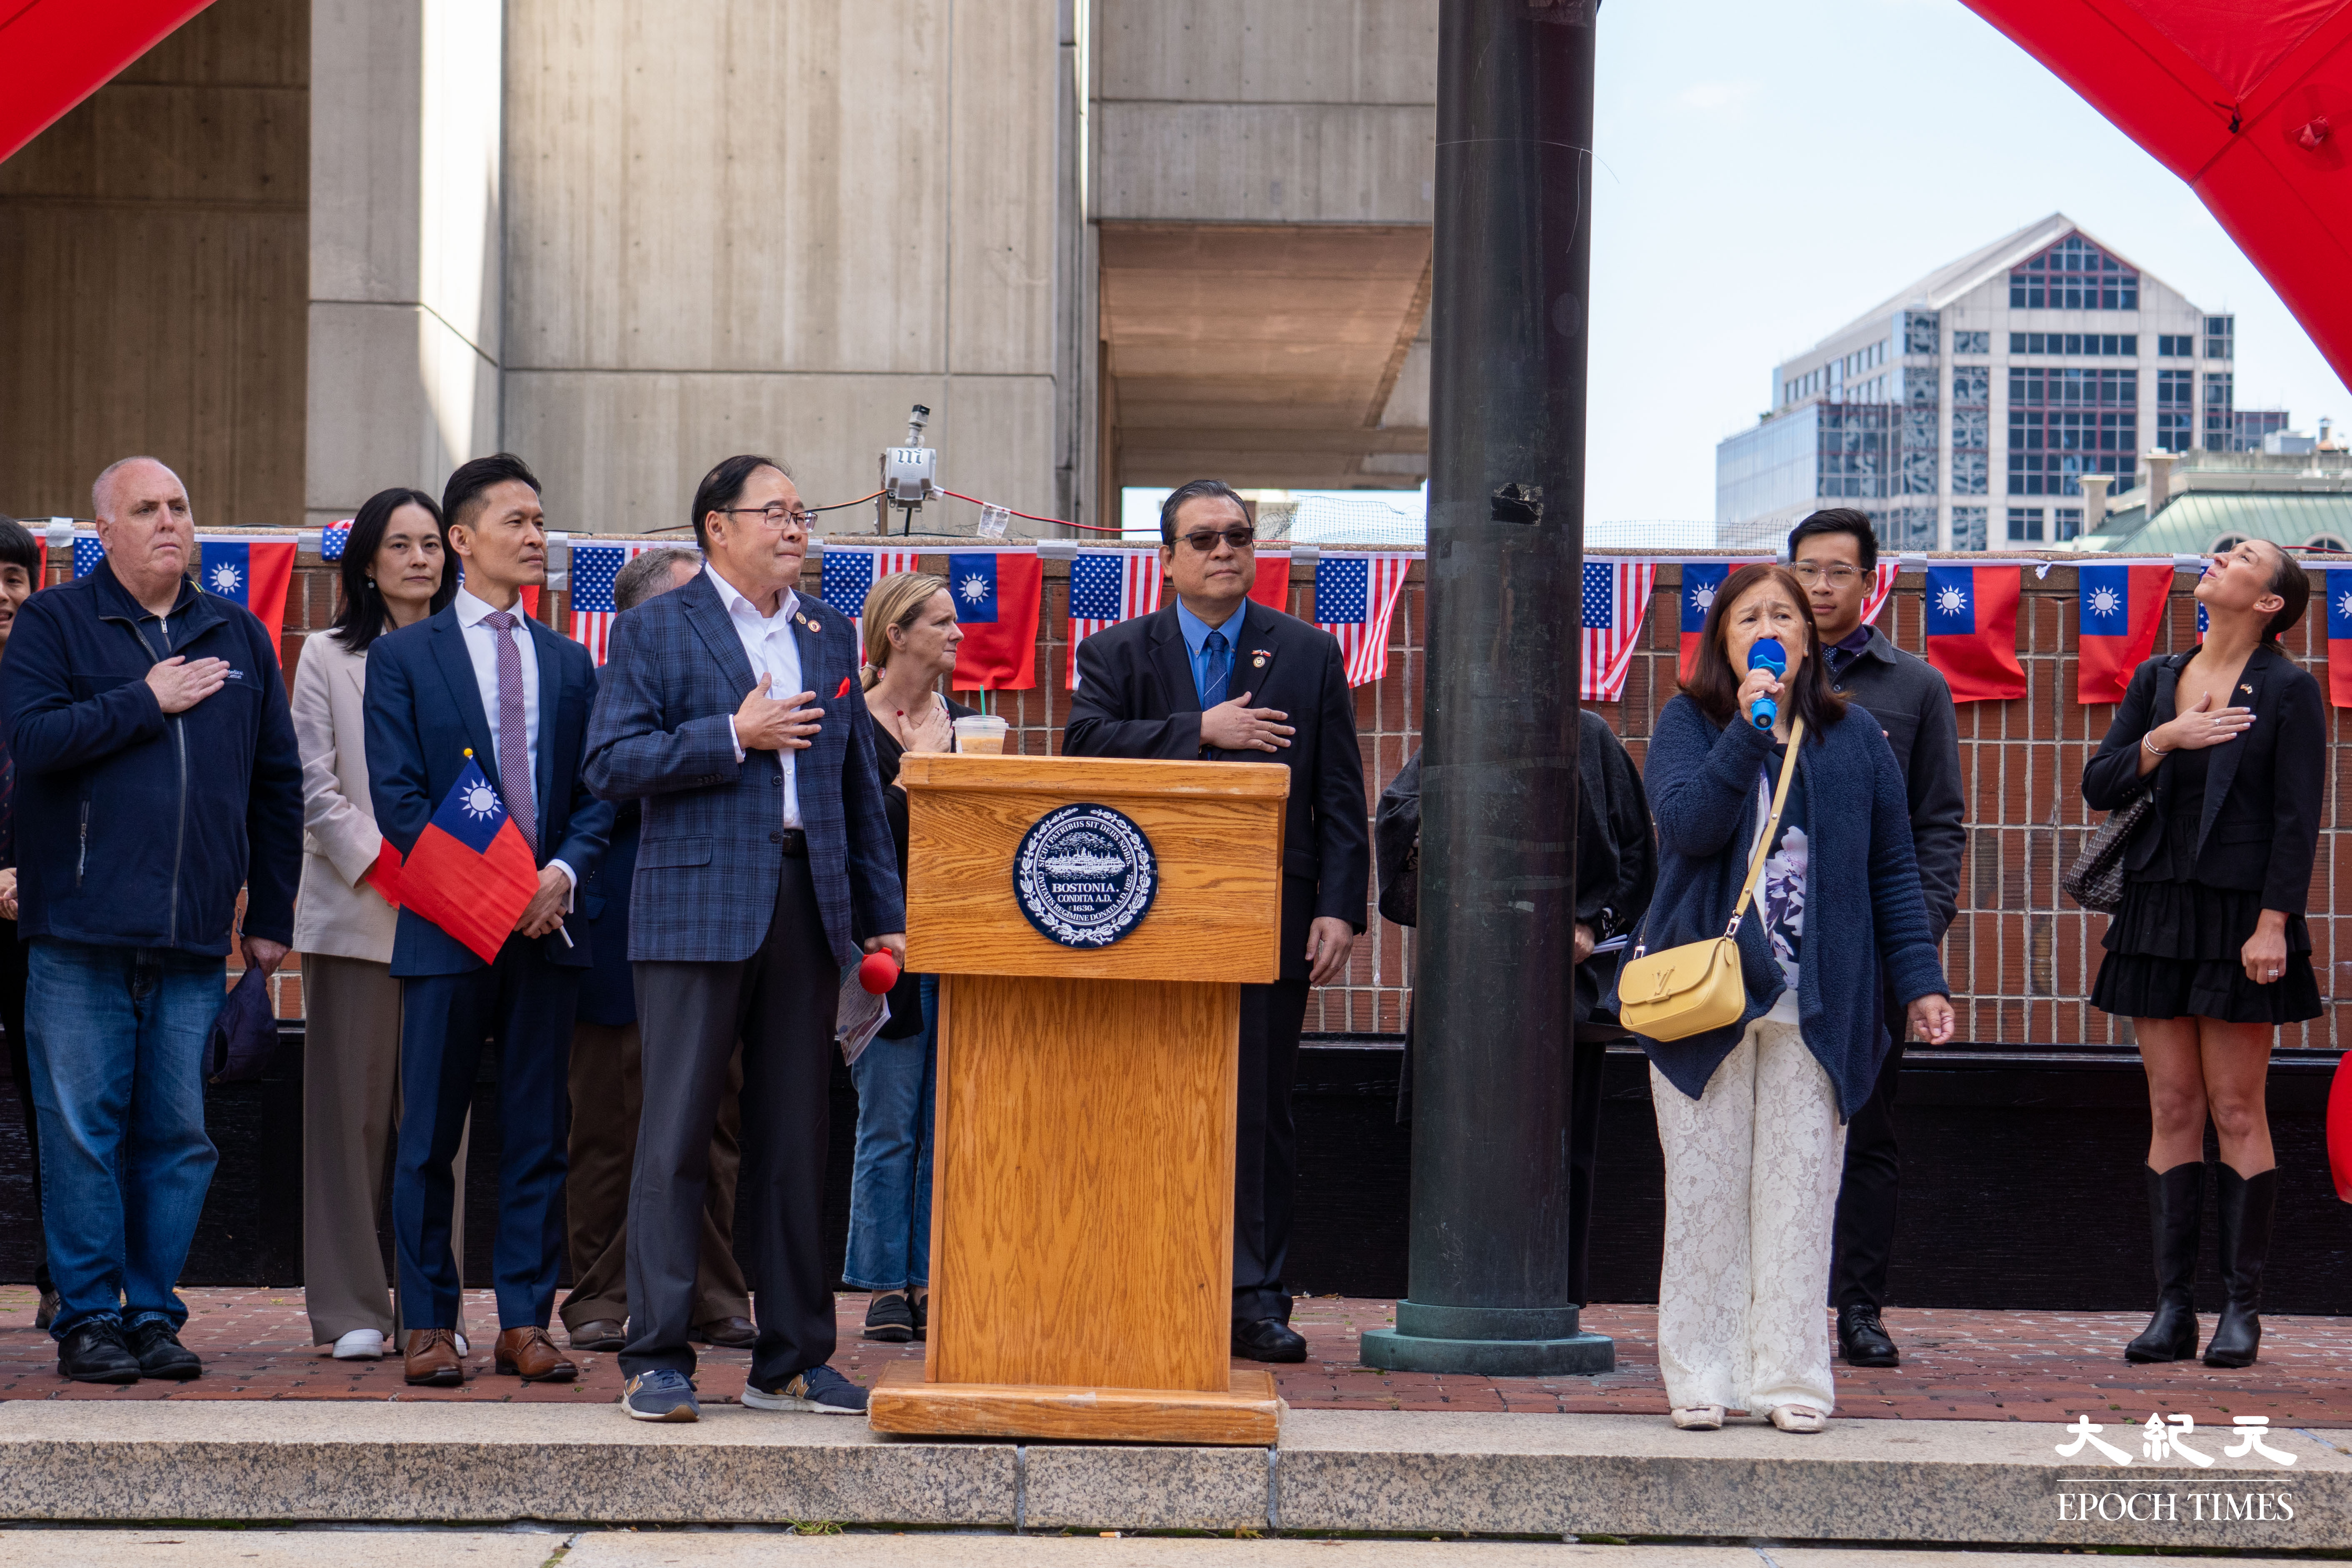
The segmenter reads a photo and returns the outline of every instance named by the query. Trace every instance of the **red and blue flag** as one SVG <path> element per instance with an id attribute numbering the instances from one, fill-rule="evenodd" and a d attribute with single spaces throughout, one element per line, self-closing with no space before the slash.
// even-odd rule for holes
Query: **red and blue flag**
<path id="1" fill-rule="evenodd" d="M 919 571 L 919 552 L 910 549 L 884 549 L 828 545 L 820 558 L 820 595 L 825 604 L 848 619 L 863 657 L 863 610 L 875 584 L 889 575 Z"/>
<path id="2" fill-rule="evenodd" d="M 469 748 L 467 765 L 404 859 L 393 886 L 402 907 L 432 922 L 489 964 L 493 961 L 538 889 L 539 876 L 534 856 Z"/>
<path id="3" fill-rule="evenodd" d="M 1248 594 L 1249 598 L 1280 613 L 1289 614 L 1292 554 L 1287 551 L 1276 552 L 1261 552 L 1256 555 L 1253 584 Z"/>
<path id="4" fill-rule="evenodd" d="M 1043 583 L 1041 561 L 1034 548 L 949 554 L 947 581 L 964 635 L 951 682 L 954 689 L 1027 689 L 1034 687 L 1035 654 Z"/>
<path id="5" fill-rule="evenodd" d="M 1070 566 L 1068 587 L 1068 687 L 1075 690 L 1080 682 L 1076 650 L 1084 638 L 1123 621 L 1158 610 L 1164 583 L 1158 549 L 1082 549 L 1076 552 Z"/>
<path id="6" fill-rule="evenodd" d="M 1312 620 L 1319 628 L 1332 635 L 1341 645 L 1347 678 L 1351 687 L 1375 682 L 1385 674 L 1392 618 L 1414 556 L 1402 552 L 1351 553 L 1322 554 L 1318 563 L 1313 593 Z"/>
<path id="7" fill-rule="evenodd" d="M 1650 603 L 1656 568 L 1654 563 L 1627 559 L 1607 560 L 1589 557 L 1584 561 L 1580 609 L 1580 700 L 1614 702 L 1621 700 Z"/>
<path id="8" fill-rule="evenodd" d="M 1681 569 L 1678 676 L 1683 681 L 1690 680 L 1707 616 L 1728 573 L 1744 563 L 1712 562 L 1708 563 L 1685 563 Z"/>
<path id="9" fill-rule="evenodd" d="M 2078 568 L 2078 702 L 2084 704 L 2121 702 L 2134 670 L 2151 653 L 2170 587 L 2174 568 L 2167 563 L 2087 565 Z"/>
<path id="10" fill-rule="evenodd" d="M 2329 569 L 2326 572 L 2327 662 L 2331 705 L 2337 707 L 2352 707 L 2352 569 Z"/>
<path id="11" fill-rule="evenodd" d="M 297 542 L 291 539 L 257 539 L 201 534 L 196 535 L 197 563 L 192 574 L 201 591 L 238 603 L 262 622 L 282 663 L 281 638 L 286 602 L 296 561 Z M 105 557 L 103 548 L 95 535 L 76 535 L 73 549 L 73 574 L 76 579 L 89 575 Z"/>
<path id="12" fill-rule="evenodd" d="M 1927 574 L 1924 616 L 1929 664 L 1945 676 L 1956 702 L 2014 700 L 2027 695 L 2027 682 L 2016 651 L 2016 623 L 2020 595 L 2020 568 L 2013 566 L 1930 566 Z"/>

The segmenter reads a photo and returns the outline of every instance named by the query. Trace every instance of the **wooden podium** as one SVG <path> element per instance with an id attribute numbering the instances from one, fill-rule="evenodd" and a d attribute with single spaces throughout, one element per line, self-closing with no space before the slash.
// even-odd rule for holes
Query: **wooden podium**
<path id="1" fill-rule="evenodd" d="M 909 753 L 901 766 L 910 802 L 909 967 L 940 976 L 930 1312 L 926 1363 L 894 1365 L 871 1392 L 870 1425 L 884 1433 L 1263 1445 L 1276 1440 L 1281 1409 L 1270 1372 L 1233 1370 L 1230 1353 L 1239 985 L 1277 978 L 1283 829 L 1289 773 L 1282 765 Z M 1037 929 L 1016 893 L 1015 858 L 1042 819 L 1077 804 L 1108 807 L 1142 831 L 1155 866 L 1150 908 L 1127 934 L 1105 945 L 1066 945 Z"/>

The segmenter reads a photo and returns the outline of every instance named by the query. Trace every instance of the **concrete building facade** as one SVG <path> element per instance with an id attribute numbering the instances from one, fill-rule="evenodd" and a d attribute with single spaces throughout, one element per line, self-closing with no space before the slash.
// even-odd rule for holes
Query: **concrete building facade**
<path id="1" fill-rule="evenodd" d="M 885 0 L 856 7 L 806 0 L 219 0 L 0 168 L 0 348 L 16 373 L 0 396 L 0 510 L 84 513 L 89 477 L 115 456 L 151 450 L 188 475 L 202 522 L 290 526 L 342 517 L 385 485 L 438 486 L 458 461 L 504 446 L 540 468 L 558 526 L 608 532 L 683 525 L 693 482 L 718 456 L 761 449 L 787 461 L 813 505 L 853 500 L 875 489 L 879 456 L 923 404 L 944 487 L 1045 516 L 1115 526 L 1118 489 L 1216 473 L 1253 487 L 1410 487 L 1426 473 L 1426 313 L 1434 129 L 1435 0 Z M 976 509 L 942 500 L 922 525 L 968 532 Z M 843 511 L 827 527 L 863 527 L 871 512 Z"/>
<path id="2" fill-rule="evenodd" d="M 2284 416 L 2248 416 L 2234 407 L 2234 318 L 2210 314 L 2057 213 L 1928 275 L 1772 370 L 1770 410 L 1717 446 L 1717 522 L 1729 544 L 1769 541 L 1817 507 L 1849 504 L 1870 513 L 1886 547 L 1916 551 L 2058 544 L 2084 532 L 2084 476 L 2105 477 L 2117 495 L 2139 484 L 2145 451 L 2239 450 Z"/>

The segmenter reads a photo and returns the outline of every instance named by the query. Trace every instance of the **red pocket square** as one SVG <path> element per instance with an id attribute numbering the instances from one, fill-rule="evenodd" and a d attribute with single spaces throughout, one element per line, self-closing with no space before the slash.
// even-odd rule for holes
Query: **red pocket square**
<path id="1" fill-rule="evenodd" d="M 853 682 L 853 678 L 845 678 L 835 693 L 835 700 L 848 694 L 851 689 Z"/>

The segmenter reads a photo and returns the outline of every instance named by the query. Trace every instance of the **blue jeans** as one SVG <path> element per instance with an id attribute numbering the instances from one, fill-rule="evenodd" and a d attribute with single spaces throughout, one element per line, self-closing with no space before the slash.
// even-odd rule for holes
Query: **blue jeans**
<path id="1" fill-rule="evenodd" d="M 123 948 L 40 937 L 30 944 L 26 1028 L 33 1096 L 39 1122 L 44 1230 L 51 1272 L 63 1304 L 50 1331 L 60 1342 L 82 1321 L 106 1318 L 131 1327 L 156 1318 L 180 1328 L 188 1312 L 173 1289 L 187 1255 L 218 1155 L 205 1129 L 204 1046 L 225 995 L 225 960 L 167 950 Z"/>
<path id="2" fill-rule="evenodd" d="M 914 1037 L 871 1039 L 850 1068 L 859 1100 L 845 1282 L 865 1290 L 892 1290 L 928 1286 L 935 1113 L 937 978 L 927 975 L 919 979 L 925 1027 Z"/>

